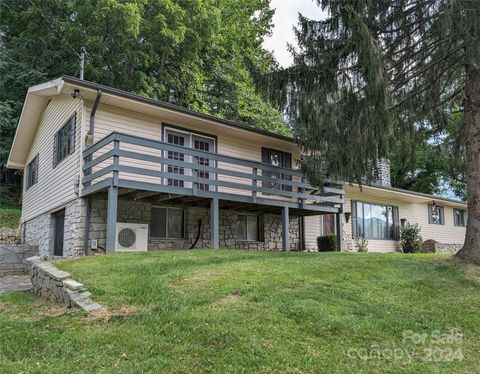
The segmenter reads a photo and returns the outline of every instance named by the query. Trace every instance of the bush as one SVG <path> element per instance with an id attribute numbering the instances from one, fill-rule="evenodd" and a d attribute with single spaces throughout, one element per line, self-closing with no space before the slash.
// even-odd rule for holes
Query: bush
<path id="1" fill-rule="evenodd" d="M 355 246 L 358 252 L 368 252 L 368 241 L 366 238 L 362 237 L 356 237 L 354 240 Z"/>
<path id="2" fill-rule="evenodd" d="M 317 244 L 319 251 L 324 252 L 338 251 L 337 239 L 337 235 L 333 234 L 329 234 L 327 235 L 319 236 L 317 239 Z"/>
<path id="3" fill-rule="evenodd" d="M 401 241 L 402 251 L 405 253 L 419 253 L 422 249 L 423 240 L 420 234 L 421 228 L 416 224 L 411 224 L 407 222 L 401 228 Z"/>

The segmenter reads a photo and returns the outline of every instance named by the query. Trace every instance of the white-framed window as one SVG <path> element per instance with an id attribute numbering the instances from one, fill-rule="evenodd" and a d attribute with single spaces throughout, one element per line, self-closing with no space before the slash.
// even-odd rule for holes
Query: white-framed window
<path id="1" fill-rule="evenodd" d="M 39 155 L 37 154 L 30 162 L 27 167 L 26 180 L 26 190 L 27 190 L 32 186 L 38 182 L 38 177 L 39 159 Z"/>
<path id="2" fill-rule="evenodd" d="M 444 211 L 444 207 L 436 205 L 428 205 L 429 215 L 429 223 L 431 224 L 444 225 L 445 223 Z"/>
<path id="3" fill-rule="evenodd" d="M 185 222 L 185 213 L 183 208 L 165 207 L 151 207 L 150 234 L 150 236 L 158 238 L 169 239 L 183 239 L 185 236 L 184 232 Z"/>
<path id="4" fill-rule="evenodd" d="M 352 222 L 354 233 L 354 237 L 363 237 L 367 239 L 386 239 L 399 240 L 398 207 L 358 201 L 352 201 Z"/>
<path id="5" fill-rule="evenodd" d="M 61 161 L 74 152 L 75 148 L 76 114 L 74 114 L 55 135 L 54 138 L 53 166 L 54 167 L 58 165 Z"/>
<path id="6" fill-rule="evenodd" d="M 238 214 L 237 229 L 237 240 L 248 241 L 263 241 L 263 216 L 256 215 L 250 214 Z"/>
<path id="7" fill-rule="evenodd" d="M 457 209 L 453 209 L 454 219 L 454 225 L 460 227 L 465 227 L 466 225 L 467 218 L 467 214 L 465 210 Z"/>
<path id="8" fill-rule="evenodd" d="M 199 134 L 182 129 L 178 129 L 174 127 L 164 126 L 164 141 L 167 143 L 190 148 L 201 151 L 216 153 L 216 139 L 207 135 Z M 182 152 L 170 151 L 166 151 L 164 157 L 172 160 L 196 164 L 207 167 L 215 167 L 215 161 L 206 156 L 192 156 Z M 191 168 L 172 164 L 166 166 L 164 170 L 169 173 L 196 177 L 196 178 L 208 180 L 215 179 L 215 175 L 207 170 Z M 164 183 L 171 186 L 191 188 L 193 186 L 199 190 L 215 191 L 215 185 L 198 182 L 193 183 L 182 179 L 172 178 L 166 178 Z"/>

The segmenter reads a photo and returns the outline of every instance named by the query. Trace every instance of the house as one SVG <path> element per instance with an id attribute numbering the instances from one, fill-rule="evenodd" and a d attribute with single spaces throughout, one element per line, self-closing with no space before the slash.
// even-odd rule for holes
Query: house
<path id="1" fill-rule="evenodd" d="M 433 250 L 438 253 L 455 253 L 464 245 L 467 217 L 467 206 L 465 202 L 405 190 L 391 187 L 390 180 L 390 166 L 388 162 L 381 162 L 379 166 L 379 173 L 377 183 L 373 185 L 365 185 L 361 187 L 356 184 L 345 184 L 345 198 L 341 223 L 342 246 L 343 250 L 352 251 L 356 250 L 354 238 L 361 236 L 368 239 L 368 250 L 372 252 L 392 252 L 401 250 L 401 246 L 398 227 L 407 222 L 420 225 L 423 241 L 435 241 Z M 320 233 L 336 233 L 335 217 L 327 215 L 309 218 L 320 220 Z"/>
<path id="2" fill-rule="evenodd" d="M 28 91 L 9 157 L 8 167 L 24 170 L 23 207 L 21 221 L 22 241 L 38 245 L 41 255 L 76 256 L 104 251 L 212 247 L 271 249 L 299 249 L 305 247 L 303 217 L 312 215 L 333 214 L 340 219 L 344 192 L 341 184 L 331 183 L 325 185 L 322 191 L 309 185 L 296 166 L 301 151 L 291 138 L 244 126 L 228 120 L 214 117 L 79 79 L 65 76 L 31 87 Z"/>
<path id="3" fill-rule="evenodd" d="M 274 250 L 315 249 L 317 236 L 335 231 L 342 250 L 355 250 L 354 236 L 368 237 L 370 251 L 399 251 L 399 226 L 406 220 L 421 224 L 424 239 L 434 239 L 446 250 L 454 250 L 463 243 L 465 233 L 466 203 L 390 188 L 388 163 L 381 166 L 378 185 L 362 187 L 333 182 L 326 183 L 321 190 L 310 185 L 296 166 L 301 152 L 293 139 L 136 95 L 106 86 L 66 76 L 31 87 L 28 91 L 9 157 L 7 167 L 24 170 L 24 183 L 21 233 L 23 242 L 38 246 L 41 255 L 75 256 L 106 252 L 171 248 L 241 248 Z"/>

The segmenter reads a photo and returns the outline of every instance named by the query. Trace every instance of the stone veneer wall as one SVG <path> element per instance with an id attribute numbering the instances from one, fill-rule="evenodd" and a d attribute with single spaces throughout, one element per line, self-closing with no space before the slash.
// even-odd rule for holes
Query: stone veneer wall
<path id="1" fill-rule="evenodd" d="M 84 199 L 78 198 L 68 203 L 64 206 L 65 212 L 64 239 L 64 256 L 78 256 L 83 255 L 83 240 L 85 224 L 86 208 L 86 204 Z M 21 233 L 22 231 L 22 240 L 24 244 L 39 246 L 39 256 L 53 256 L 53 241 L 54 237 L 53 220 L 53 213 L 45 213 L 30 220 L 22 224 Z"/>
<path id="2" fill-rule="evenodd" d="M 10 245 L 6 244 L 4 245 L 0 245 L 0 277 L 10 275 L 19 275 L 26 274 L 28 270 L 26 259 L 30 257 L 38 254 L 38 247 L 34 246 L 24 245 Z"/>
<path id="3" fill-rule="evenodd" d="M 78 306 L 88 312 L 97 311 L 101 309 L 101 305 L 94 303 L 89 299 L 91 295 L 82 284 L 73 280 L 70 273 L 60 270 L 50 263 L 45 261 L 40 256 L 34 256 L 26 259 L 29 274 L 32 284 L 32 290 L 37 295 L 57 303 L 63 304 L 70 307 Z"/>
<path id="4" fill-rule="evenodd" d="M 240 241 L 236 239 L 238 213 L 234 211 L 221 209 L 219 221 L 220 248 L 239 248 L 263 250 L 278 250 L 282 249 L 281 220 L 281 215 L 268 214 L 264 215 L 265 242 Z M 200 207 L 185 208 L 185 239 L 171 239 L 149 238 L 148 248 L 152 250 L 173 248 L 188 249 L 195 240 L 198 230 L 198 221 L 202 219 L 202 231 L 196 248 L 210 248 L 210 216 L 209 209 Z M 121 222 L 142 223 L 150 224 L 151 211 L 152 203 L 144 202 L 119 200 L 117 221 Z M 105 248 L 106 242 L 106 228 L 107 200 L 96 200 L 91 201 L 91 211 L 89 241 L 90 248 L 92 238 L 98 240 L 98 246 Z M 290 223 L 290 249 L 299 249 L 299 219 L 291 216 Z"/>

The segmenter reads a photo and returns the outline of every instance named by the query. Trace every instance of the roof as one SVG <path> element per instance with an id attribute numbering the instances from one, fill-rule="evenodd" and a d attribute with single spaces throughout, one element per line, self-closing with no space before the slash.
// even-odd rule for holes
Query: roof
<path id="1" fill-rule="evenodd" d="M 25 167 L 26 158 L 41 118 L 49 99 L 54 96 L 61 94 L 71 94 L 72 87 L 86 90 L 85 94 L 82 90 L 82 96 L 88 99 L 94 99 L 97 91 L 102 90 L 102 102 L 107 100 L 106 96 L 116 97 L 125 101 L 133 101 L 139 103 L 145 104 L 145 106 L 158 108 L 196 118 L 212 122 L 221 126 L 227 126 L 237 130 L 246 131 L 273 138 L 291 143 L 296 143 L 294 138 L 274 133 L 242 124 L 241 123 L 195 111 L 176 105 L 145 97 L 122 90 L 93 82 L 87 81 L 64 75 L 58 78 L 33 86 L 28 89 L 21 115 L 19 121 L 7 164 L 9 168 L 21 169 Z"/>
<path id="2" fill-rule="evenodd" d="M 404 196 L 404 201 L 414 202 L 411 197 L 414 197 L 417 202 L 432 202 L 434 201 L 439 202 L 448 203 L 448 205 L 466 207 L 467 202 L 459 200 L 442 197 L 408 190 L 388 186 L 374 185 L 364 185 L 360 186 L 357 184 L 353 184 L 351 185 L 345 184 L 345 188 L 353 187 L 362 190 L 362 193 L 366 191 L 375 193 L 375 195 L 379 197 L 392 196 L 394 195 L 398 198 Z"/>

